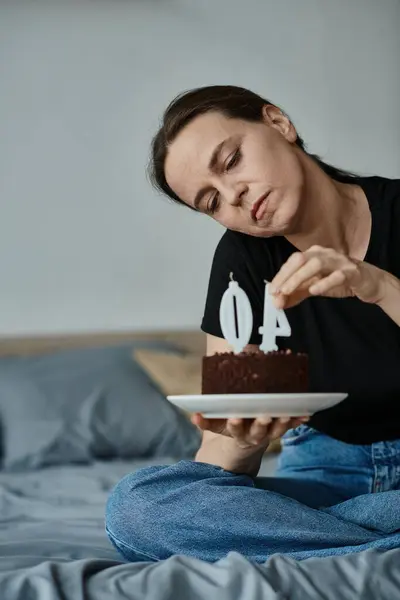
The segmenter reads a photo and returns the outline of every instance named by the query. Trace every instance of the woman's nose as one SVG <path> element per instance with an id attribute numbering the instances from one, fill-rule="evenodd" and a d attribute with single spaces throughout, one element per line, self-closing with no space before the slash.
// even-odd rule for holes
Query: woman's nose
<path id="1" fill-rule="evenodd" d="M 229 203 L 235 206 L 241 204 L 247 192 L 247 186 L 244 184 L 238 184 L 235 186 L 230 186 L 226 191 L 224 195 Z"/>

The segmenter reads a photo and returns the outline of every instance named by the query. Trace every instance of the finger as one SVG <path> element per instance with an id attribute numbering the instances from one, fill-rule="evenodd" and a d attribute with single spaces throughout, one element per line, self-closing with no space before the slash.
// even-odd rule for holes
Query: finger
<path id="1" fill-rule="evenodd" d="M 315 283 L 310 286 L 309 291 L 311 295 L 324 295 L 338 287 L 343 288 L 343 286 L 346 282 L 346 274 L 341 270 L 337 270 Z"/>
<path id="2" fill-rule="evenodd" d="M 310 417 L 300 417 L 302 418 L 297 418 L 291 419 L 290 426 L 291 429 L 294 429 L 303 424 L 307 423 L 310 419 Z"/>
<path id="3" fill-rule="evenodd" d="M 294 252 L 289 258 L 282 266 L 269 285 L 268 289 L 271 294 L 276 294 L 280 292 L 281 287 L 289 277 L 297 271 L 301 267 L 306 263 L 307 259 L 306 254 L 299 252 Z"/>
<path id="4" fill-rule="evenodd" d="M 325 261 L 320 256 L 312 256 L 304 265 L 300 267 L 289 277 L 285 281 L 280 288 L 280 293 L 284 295 L 290 295 L 300 289 L 308 288 L 312 280 L 315 281 L 315 279 L 322 276 L 325 265 Z"/>
<path id="5" fill-rule="evenodd" d="M 276 419 L 270 428 L 268 434 L 271 440 L 279 439 L 287 430 L 291 428 L 291 418 L 282 418 L 280 419 Z"/>
<path id="6" fill-rule="evenodd" d="M 272 418 L 267 416 L 263 416 L 256 419 L 251 426 L 249 432 L 248 439 L 251 443 L 256 445 L 261 443 L 264 440 L 268 438 L 268 431 L 269 427 L 272 422 Z"/>
<path id="7" fill-rule="evenodd" d="M 204 420 L 201 414 L 197 413 L 194 413 L 190 418 L 191 422 L 196 426 L 200 428 L 203 428 L 201 427 Z"/>
<path id="8" fill-rule="evenodd" d="M 239 441 L 245 441 L 246 432 L 248 428 L 245 423 L 243 419 L 237 418 L 233 418 L 227 420 L 226 428 L 229 435 Z"/>
<path id="9" fill-rule="evenodd" d="M 273 300 L 274 304 L 277 309 L 284 309 L 289 308 L 298 304 L 310 296 L 308 289 L 306 290 L 298 290 L 290 295 L 286 295 L 280 294 L 276 296 L 273 296 Z"/>
<path id="10" fill-rule="evenodd" d="M 217 433 L 221 433 L 224 431 L 226 422 L 225 419 L 209 419 L 205 418 L 199 413 L 195 413 L 191 418 L 192 423 L 200 429 L 204 431 L 208 430 Z"/>

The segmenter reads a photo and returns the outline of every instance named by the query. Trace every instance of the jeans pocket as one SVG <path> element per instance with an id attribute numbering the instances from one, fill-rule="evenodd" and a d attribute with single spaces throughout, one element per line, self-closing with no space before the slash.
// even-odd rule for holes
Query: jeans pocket
<path id="1" fill-rule="evenodd" d="M 296 428 L 288 430 L 281 438 L 281 446 L 286 447 L 294 446 L 303 442 L 307 440 L 317 433 L 316 430 L 307 425 L 303 424 Z"/>

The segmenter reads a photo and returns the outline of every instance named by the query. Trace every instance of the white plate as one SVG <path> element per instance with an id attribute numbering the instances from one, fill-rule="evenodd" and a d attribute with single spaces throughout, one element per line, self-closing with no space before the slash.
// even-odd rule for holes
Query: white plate
<path id="1" fill-rule="evenodd" d="M 201 413 L 204 417 L 213 418 L 230 418 L 234 417 L 249 418 L 265 414 L 273 417 L 288 416 L 286 417 L 310 416 L 316 412 L 327 409 L 337 404 L 347 397 L 347 393 L 293 393 L 289 394 L 224 394 L 167 396 L 168 400 L 179 408 L 192 413 Z"/>

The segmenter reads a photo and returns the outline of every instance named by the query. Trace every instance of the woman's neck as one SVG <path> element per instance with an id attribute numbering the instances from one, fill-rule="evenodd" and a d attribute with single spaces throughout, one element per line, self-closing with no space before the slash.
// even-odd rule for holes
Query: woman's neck
<path id="1" fill-rule="evenodd" d="M 366 254 L 371 234 L 371 216 L 368 201 L 362 188 L 356 184 L 341 183 L 333 180 L 308 156 L 304 155 L 302 162 L 305 175 L 305 185 L 300 209 L 301 213 L 294 232 L 285 236 L 289 242 L 302 252 L 314 245 L 329 247 L 363 261 Z"/>

